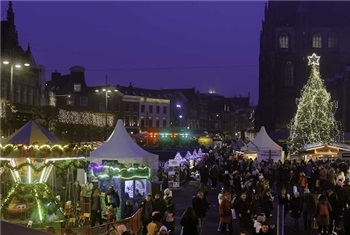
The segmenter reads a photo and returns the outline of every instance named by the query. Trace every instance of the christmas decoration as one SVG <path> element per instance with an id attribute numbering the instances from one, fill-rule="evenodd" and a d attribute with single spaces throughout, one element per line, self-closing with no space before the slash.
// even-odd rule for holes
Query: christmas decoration
<path id="1" fill-rule="evenodd" d="M 326 143 L 335 142 L 341 133 L 340 128 L 341 126 L 339 122 L 335 120 L 335 112 L 337 108 L 337 101 L 331 101 L 331 96 L 327 91 L 319 72 L 319 59 L 321 58 L 314 53 L 310 56 L 308 56 L 309 61 L 308 65 L 311 65 L 311 74 L 306 84 L 301 91 L 301 97 L 297 99 L 297 111 L 295 115 L 292 119 L 288 127 L 290 131 L 290 135 L 288 139 L 288 147 L 290 154 L 295 155 L 305 144 Z"/>
<path id="2" fill-rule="evenodd" d="M 95 163 L 91 163 L 92 174 L 100 181 L 108 181 L 112 179 L 112 178 L 129 179 L 148 179 L 150 176 L 150 168 L 146 166 L 140 166 L 140 165 L 136 163 L 132 164 L 123 164 L 116 162 L 112 163 L 107 163 L 103 165 L 100 165 Z"/>

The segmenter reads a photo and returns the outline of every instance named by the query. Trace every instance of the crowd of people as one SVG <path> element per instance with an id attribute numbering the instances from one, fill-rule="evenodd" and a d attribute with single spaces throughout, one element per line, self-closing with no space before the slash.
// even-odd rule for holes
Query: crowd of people
<path id="1" fill-rule="evenodd" d="M 284 210 L 284 217 L 289 216 L 293 219 L 295 231 L 301 230 L 310 231 L 317 228 L 319 234 L 334 234 L 346 231 L 350 235 L 348 225 L 342 223 L 344 215 L 348 216 L 350 203 L 350 175 L 349 162 L 340 159 L 336 160 L 325 159 L 302 161 L 304 160 L 290 160 L 274 162 L 270 160 L 262 161 L 249 159 L 242 155 L 232 156 L 230 148 L 222 148 L 211 151 L 198 168 L 200 175 L 201 182 L 206 185 L 211 185 L 214 190 L 217 186 L 218 179 L 224 186 L 218 197 L 220 221 L 218 231 L 232 233 L 232 220 L 237 217 L 241 229 L 246 234 L 273 234 L 274 226 L 270 221 L 274 208 L 275 200 Z"/>
<path id="2" fill-rule="evenodd" d="M 239 154 L 232 155 L 232 149 L 227 146 L 209 150 L 207 154 L 193 170 L 198 171 L 200 183 L 192 202 L 181 215 L 180 221 L 174 220 L 175 204 L 171 189 L 167 188 L 163 192 L 145 195 L 138 200 L 137 206 L 142 209 L 142 235 L 175 235 L 175 222 L 181 225 L 181 235 L 203 235 L 203 227 L 208 209 L 212 206 L 208 201 L 208 193 L 217 192 L 216 188 L 223 186 L 218 196 L 218 232 L 233 234 L 233 221 L 237 219 L 242 235 L 265 234 L 269 235 L 276 233 L 275 221 L 271 219 L 276 210 L 276 204 L 282 209 L 283 217 L 292 219 L 294 231 L 309 231 L 316 230 L 320 234 L 350 234 L 349 225 L 344 223 L 344 218 L 350 218 L 350 175 L 349 162 L 341 159 L 296 160 L 274 161 L 270 160 L 260 161 L 247 158 L 243 155 Z M 105 202 L 109 209 L 109 222 L 115 221 L 116 210 L 120 205 L 120 199 L 114 189 L 110 188 L 106 195 Z M 91 199 L 91 226 L 95 226 L 96 221 L 101 224 L 101 208 L 100 201 L 96 199 L 100 193 L 97 188 Z M 119 234 L 129 234 L 128 230 L 120 233 L 115 229 L 112 233 Z"/>

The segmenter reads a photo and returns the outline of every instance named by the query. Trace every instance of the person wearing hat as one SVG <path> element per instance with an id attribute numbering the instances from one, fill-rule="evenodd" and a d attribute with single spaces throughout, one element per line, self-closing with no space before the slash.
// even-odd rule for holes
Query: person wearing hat
<path id="1" fill-rule="evenodd" d="M 169 235 L 169 232 L 166 226 L 161 226 L 158 233 L 156 234 L 159 235 Z"/>

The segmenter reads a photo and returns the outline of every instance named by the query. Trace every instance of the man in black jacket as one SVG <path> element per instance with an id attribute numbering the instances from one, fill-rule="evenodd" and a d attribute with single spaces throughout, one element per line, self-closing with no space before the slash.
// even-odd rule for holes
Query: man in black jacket
<path id="1" fill-rule="evenodd" d="M 117 210 L 120 206 L 120 198 L 118 192 L 117 193 L 112 185 L 108 190 L 105 196 L 105 202 L 106 206 L 110 206 L 112 205 L 114 211 L 115 219 L 117 219 Z"/>
<path id="2" fill-rule="evenodd" d="M 202 234 L 201 233 L 208 208 L 209 208 L 209 203 L 205 200 L 204 195 L 205 194 L 201 191 L 198 191 L 197 194 L 198 195 L 194 197 L 192 201 L 192 205 L 193 209 L 197 216 L 198 220 L 198 234 Z"/>

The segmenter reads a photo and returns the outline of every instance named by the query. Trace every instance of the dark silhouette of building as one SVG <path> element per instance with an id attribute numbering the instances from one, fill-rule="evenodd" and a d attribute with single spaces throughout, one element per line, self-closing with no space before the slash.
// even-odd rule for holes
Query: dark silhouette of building
<path id="1" fill-rule="evenodd" d="M 35 114 L 34 107 L 43 105 L 46 103 L 44 93 L 45 86 L 44 67 L 37 65 L 32 54 L 29 43 L 25 51 L 19 43 L 19 38 L 15 23 L 15 14 L 13 8 L 12 1 L 9 0 L 6 19 L 1 21 L 1 90 L 0 92 L 2 100 L 1 104 L 3 109 L 7 105 L 12 107 L 10 112 L 7 112 L 5 116 L 1 116 L 1 130 L 5 136 L 13 132 L 22 126 L 28 121 L 32 119 L 33 115 Z"/>
<path id="2" fill-rule="evenodd" d="M 256 112 L 255 128 L 258 130 L 262 125 L 269 131 L 278 131 L 286 129 L 296 111 L 296 98 L 300 98 L 300 93 L 310 74 L 310 68 L 308 64 L 307 56 L 315 53 L 321 56 L 320 63 L 320 73 L 325 82 L 333 100 L 337 100 L 339 105 L 336 118 L 342 122 L 344 131 L 350 131 L 349 102 L 349 96 L 346 91 L 349 87 L 348 76 L 350 53 L 350 2 L 346 1 L 327 2 L 323 1 L 268 1 L 265 7 L 265 17 L 263 21 L 260 37 L 259 80 L 259 103 Z"/>

